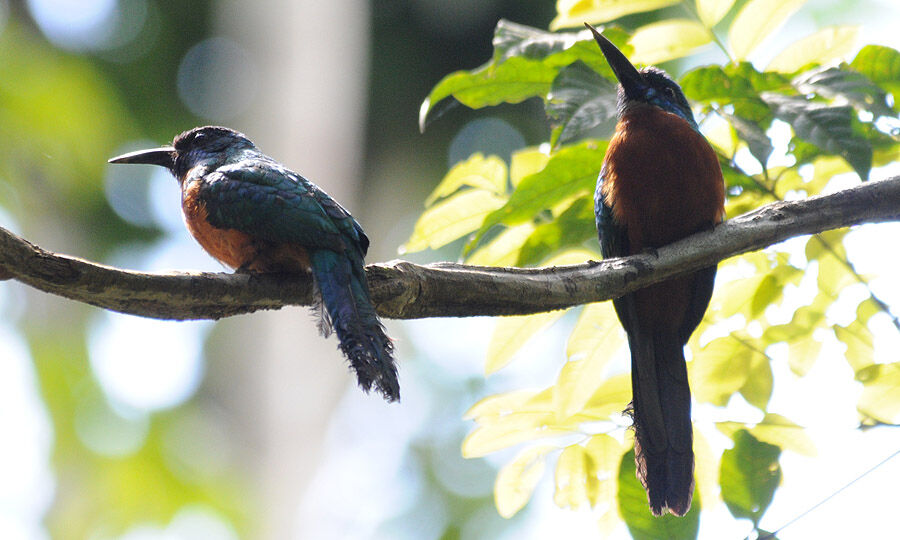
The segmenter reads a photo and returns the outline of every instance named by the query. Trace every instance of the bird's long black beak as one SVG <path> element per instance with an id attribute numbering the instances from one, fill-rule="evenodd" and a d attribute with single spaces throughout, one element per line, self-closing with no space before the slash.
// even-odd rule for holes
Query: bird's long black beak
<path id="1" fill-rule="evenodd" d="M 639 97 L 647 86 L 647 84 L 643 76 L 616 46 L 606 38 L 589 23 L 584 24 L 592 33 L 612 70 L 623 88 L 628 97 L 635 98 Z"/>
<path id="2" fill-rule="evenodd" d="M 108 163 L 152 164 L 165 167 L 171 170 L 175 165 L 175 147 L 163 147 L 154 149 L 140 150 L 128 153 L 109 159 Z"/>

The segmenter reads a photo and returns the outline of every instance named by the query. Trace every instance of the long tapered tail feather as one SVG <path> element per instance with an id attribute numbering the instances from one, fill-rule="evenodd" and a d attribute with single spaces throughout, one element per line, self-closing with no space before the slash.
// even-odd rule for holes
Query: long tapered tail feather
<path id="1" fill-rule="evenodd" d="M 651 512 L 658 517 L 667 511 L 682 517 L 690 508 L 694 485 L 693 475 L 694 463 L 692 447 L 691 403 L 683 346 L 678 337 L 655 335 L 631 342 L 632 354 L 633 415 L 635 435 L 635 457 L 638 477 L 647 491 Z"/>
<path id="2" fill-rule="evenodd" d="M 321 315 L 319 329 L 326 337 L 332 328 L 338 336 L 340 348 L 356 373 L 360 387 L 369 392 L 373 385 L 389 402 L 399 400 L 399 386 L 397 369 L 393 356 L 393 344 L 378 319 L 371 301 L 365 276 L 362 261 L 352 261 L 345 255 L 327 250 L 317 250 L 310 255 L 312 269 L 321 303 L 313 309 Z"/>

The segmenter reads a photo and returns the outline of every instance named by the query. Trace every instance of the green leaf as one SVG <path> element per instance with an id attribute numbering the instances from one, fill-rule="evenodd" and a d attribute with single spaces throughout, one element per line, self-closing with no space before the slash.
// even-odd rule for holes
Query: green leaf
<path id="1" fill-rule="evenodd" d="M 549 256 L 563 249 L 581 245 L 585 241 L 596 237 L 594 210 L 592 197 L 581 197 L 572 202 L 570 206 L 557 217 L 550 222 L 541 224 L 535 227 L 532 233 L 523 244 L 516 261 L 516 266 L 526 266 L 540 264 Z"/>
<path id="2" fill-rule="evenodd" d="M 621 446 L 614 438 L 604 434 L 593 435 L 585 447 L 579 444 L 567 446 L 560 456 L 556 466 L 554 501 L 559 507 L 577 509 L 586 504 L 594 508 L 599 502 L 613 503 L 614 499 L 618 464 L 621 458 L 622 450 Z"/>
<path id="3" fill-rule="evenodd" d="M 716 103 L 721 106 L 732 105 L 734 109 L 734 114 L 748 121 L 759 124 L 764 131 L 773 117 L 769 107 L 760 97 L 761 93 L 767 91 L 782 91 L 790 88 L 789 79 L 777 73 L 759 73 L 750 63 L 742 62 L 738 64 L 730 64 L 724 68 L 719 66 L 704 66 L 687 72 L 681 79 L 681 86 L 688 98 L 705 103 Z"/>
<path id="4" fill-rule="evenodd" d="M 771 502 L 775 491 L 781 480 L 781 470 L 779 462 L 781 451 L 778 447 L 758 440 L 747 431 L 742 429 L 733 435 L 734 447 L 723 452 L 720 471 L 720 482 L 723 499 L 732 514 L 738 518 L 750 518 L 756 526 Z"/>
<path id="5" fill-rule="evenodd" d="M 506 519 L 510 518 L 518 512 L 529 501 L 536 486 L 543 475 L 545 468 L 545 455 L 556 448 L 551 446 L 540 446 L 526 449 L 519 453 L 515 459 L 501 468 L 497 475 L 494 488 L 495 504 L 499 514 Z"/>
<path id="6" fill-rule="evenodd" d="M 730 10 L 734 4 L 734 0 L 696 0 L 696 7 L 697 13 L 701 21 L 710 29 L 723 18 Z"/>
<path id="7" fill-rule="evenodd" d="M 631 375 L 628 373 L 608 377 L 595 391 L 585 405 L 581 413 L 599 420 L 608 418 L 610 415 L 620 413 L 632 398 Z"/>
<path id="8" fill-rule="evenodd" d="M 857 380 L 863 383 L 863 390 L 856 407 L 861 414 L 887 424 L 900 424 L 900 363 L 892 363 L 890 364 L 875 364 L 861 370 L 856 375 Z"/>
<path id="9" fill-rule="evenodd" d="M 770 362 L 768 357 L 762 354 L 753 354 L 751 358 L 746 381 L 739 391 L 749 404 L 753 405 L 761 410 L 765 411 L 771 398 L 773 387 L 773 375 Z"/>
<path id="10" fill-rule="evenodd" d="M 714 339 L 701 349 L 694 349 L 694 359 L 690 364 L 690 379 L 695 397 L 698 401 L 711 403 L 720 406 L 726 405 L 731 396 L 747 385 L 751 366 L 768 359 L 762 353 L 753 349 L 732 335 Z"/>
<path id="11" fill-rule="evenodd" d="M 606 141 L 587 141 L 576 145 L 563 147 L 550 158 L 543 170 L 521 180 L 505 205 L 487 216 L 478 232 L 466 248 L 466 252 L 472 249 L 475 245 L 488 230 L 497 224 L 516 225 L 531 220 L 541 212 L 569 199 L 583 195 L 593 193 L 607 145 Z"/>
<path id="12" fill-rule="evenodd" d="M 530 315 L 502 317 L 497 320 L 488 348 L 485 369 L 486 376 L 492 374 L 506 366 L 520 349 L 534 336 L 542 331 L 564 315 L 564 310 L 541 313 Z"/>
<path id="13" fill-rule="evenodd" d="M 586 352 L 578 352 L 585 355 L 582 359 L 569 360 L 562 368 L 553 389 L 553 401 L 558 417 L 565 418 L 572 416 L 584 409 L 603 381 L 606 368 L 616 348 L 607 350 L 607 354 L 590 354 Z M 622 340 L 619 335 L 618 322 L 612 309 L 604 310 L 594 309 L 586 317 L 584 313 L 579 321 L 579 335 L 570 334 L 570 343 L 575 339 L 575 346 L 589 346 L 599 344 L 621 345 Z M 598 326 L 593 329 L 596 336 L 587 337 L 583 335 L 588 324 L 582 324 L 582 320 L 590 320 Z M 592 348 L 589 353 L 597 353 Z M 606 304 L 592 304 L 598 306 Z"/>
<path id="14" fill-rule="evenodd" d="M 751 153 L 765 169 L 769 156 L 770 156 L 774 149 L 764 129 L 756 123 L 734 115 L 719 111 L 719 114 L 733 126 L 740 139 L 746 142 Z"/>
<path id="15" fill-rule="evenodd" d="M 745 60 L 762 41 L 776 30 L 793 14 L 805 4 L 807 0 L 750 0 L 740 10 L 731 24 L 729 31 L 729 40 L 732 52 L 732 57 L 737 60 Z"/>
<path id="16" fill-rule="evenodd" d="M 696 49 L 712 42 L 713 37 L 709 30 L 702 24 L 696 21 L 685 19 L 669 19 L 644 25 L 636 31 L 629 42 L 633 46 L 634 50 L 630 57 L 631 61 L 636 64 L 652 65 L 687 56 Z"/>
<path id="17" fill-rule="evenodd" d="M 478 108 L 497 105 L 501 103 L 518 103 L 530 97 L 542 96 L 550 90 L 551 84 L 557 73 L 557 69 L 542 62 L 519 57 L 513 57 L 500 64 L 488 64 L 473 71 L 458 71 L 447 76 L 436 85 L 421 106 L 419 118 L 420 130 L 424 131 L 427 126 L 434 119 L 431 114 L 436 105 L 446 98 L 452 97 L 470 108 Z"/>
<path id="18" fill-rule="evenodd" d="M 410 238 L 401 248 L 401 253 L 420 251 L 427 248 L 436 249 L 477 229 L 483 222 L 485 217 L 504 205 L 507 199 L 484 189 L 469 189 L 445 199 L 425 210 L 418 220 Z"/>
<path id="19" fill-rule="evenodd" d="M 816 455 L 816 449 L 814 444 L 803 427 L 778 414 L 767 413 L 762 421 L 752 428 L 749 432 L 760 441 L 769 443 L 783 449 L 788 449 L 803 455 L 812 457 Z"/>
<path id="20" fill-rule="evenodd" d="M 843 157 L 854 169 L 863 180 L 867 179 L 872 164 L 872 148 L 868 141 L 854 133 L 851 122 L 853 110 L 850 106 L 828 106 L 813 102 L 801 97 L 793 97 L 770 93 L 764 93 L 762 97 L 773 110 L 776 117 L 788 122 L 793 128 L 797 136 L 817 146 L 826 152 Z"/>
<path id="21" fill-rule="evenodd" d="M 537 147 L 529 147 L 513 152 L 511 156 L 510 165 L 510 180 L 513 187 L 517 186 L 523 178 L 539 172 L 545 168 L 550 158 L 550 154 Z"/>
<path id="22" fill-rule="evenodd" d="M 794 84 L 802 93 L 816 93 L 827 98 L 833 99 L 839 97 L 844 99 L 858 109 L 870 111 L 877 116 L 893 116 L 894 112 L 889 104 L 886 92 L 870 80 L 866 76 L 856 72 L 834 67 L 823 69 L 818 69 L 802 74 L 794 80 Z"/>
<path id="23" fill-rule="evenodd" d="M 554 82 L 545 104 L 545 109 L 552 129 L 551 146 L 555 147 L 560 143 L 576 139 L 605 121 L 616 116 L 617 98 L 616 84 L 600 75 L 579 60 L 561 70 Z"/>
<path id="24" fill-rule="evenodd" d="M 478 108 L 505 103 L 518 103 L 530 97 L 545 97 L 560 69 L 579 60 L 611 80 L 614 76 L 602 53 L 587 30 L 557 34 L 501 20 L 495 30 L 493 59 L 480 67 L 470 71 L 458 71 L 447 76 L 435 86 L 420 108 L 419 124 L 422 131 L 434 120 L 454 105 L 446 103 L 455 100 L 471 108 Z M 626 43 L 628 35 L 620 29 L 606 28 L 603 34 L 620 48 L 625 55 L 632 51 Z"/>
<path id="25" fill-rule="evenodd" d="M 650 513 L 646 492 L 636 477 L 636 468 L 634 460 L 634 451 L 630 450 L 622 457 L 618 477 L 618 500 L 620 513 L 623 517 L 631 535 L 636 540 L 683 539 L 697 538 L 699 530 L 700 498 L 695 496 L 690 510 L 684 517 L 676 517 L 668 514 L 660 517 L 655 517 Z"/>
<path id="26" fill-rule="evenodd" d="M 897 95 L 900 90 L 900 52 L 892 48 L 878 45 L 866 45 L 859 52 L 850 65 L 852 69 L 864 75 L 883 88 Z"/>
<path id="27" fill-rule="evenodd" d="M 677 4 L 680 0 L 557 0 L 557 15 L 550 23 L 550 30 L 571 27 L 582 27 L 584 22 L 589 22 L 595 24 L 611 21 L 630 14 L 650 11 Z"/>
<path id="28" fill-rule="evenodd" d="M 837 59 L 845 58 L 853 49 L 857 41 L 859 30 L 859 26 L 836 26 L 822 29 L 795 42 L 786 48 L 773 59 L 766 68 L 766 71 L 774 71 L 787 74 L 794 73 L 810 64 L 821 65 Z"/>
<path id="29" fill-rule="evenodd" d="M 506 192 L 507 168 L 505 162 L 497 156 L 488 156 L 486 159 L 482 153 L 475 153 L 467 160 L 459 163 L 452 167 L 439 184 L 426 200 L 425 205 L 430 206 L 439 199 L 452 194 L 464 186 L 479 188 L 501 195 Z"/>
<path id="30" fill-rule="evenodd" d="M 845 359 L 857 373 L 873 364 L 874 360 L 874 355 L 873 336 L 867 325 L 863 324 L 857 320 L 855 320 L 846 326 L 834 325 L 833 329 L 837 339 L 846 345 Z"/>
<path id="31" fill-rule="evenodd" d="M 483 266 L 515 266 L 519 257 L 519 251 L 535 230 L 535 226 L 529 222 L 521 225 L 507 228 L 487 243 L 482 245 L 465 259 L 467 264 Z"/>

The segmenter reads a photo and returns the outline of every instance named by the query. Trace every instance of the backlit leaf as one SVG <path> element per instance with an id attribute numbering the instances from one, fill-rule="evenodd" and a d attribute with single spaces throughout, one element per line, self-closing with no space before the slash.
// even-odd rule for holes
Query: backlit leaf
<path id="1" fill-rule="evenodd" d="M 505 518 L 509 518 L 516 514 L 529 501 L 536 486 L 543 475 L 545 467 L 545 454 L 556 448 L 551 446 L 540 446 L 525 449 L 512 461 L 501 468 L 497 475 L 494 488 L 495 503 L 499 514 Z"/>
<path id="2" fill-rule="evenodd" d="M 787 19 L 805 4 L 807 0 L 750 0 L 740 10 L 731 24 L 729 32 L 729 40 L 733 57 L 737 60 L 745 60 L 762 41 L 781 26 Z"/>
<path id="3" fill-rule="evenodd" d="M 900 423 L 900 363 L 893 363 L 889 364 L 876 364 L 857 372 L 857 379 L 863 383 L 863 390 L 856 407 L 861 414 L 887 424 L 895 424 Z"/>
<path id="4" fill-rule="evenodd" d="M 407 243 L 401 248 L 401 252 L 414 252 L 429 248 L 435 249 L 476 230 L 483 222 L 485 217 L 505 204 L 506 198 L 482 189 L 470 189 L 447 198 L 425 210 L 419 218 Z"/>
<path id="5" fill-rule="evenodd" d="M 557 0 L 557 15 L 550 23 L 550 30 L 571 27 L 581 27 L 585 21 L 594 24 L 611 21 L 630 14 L 650 11 L 677 4 L 680 0 Z"/>
<path id="6" fill-rule="evenodd" d="M 684 19 L 668 19 L 643 26 L 636 31 L 629 42 L 635 50 L 630 57 L 631 61 L 636 64 L 652 65 L 686 56 L 696 49 L 712 42 L 712 35 L 708 29 L 700 23 L 692 20 Z"/>
<path id="7" fill-rule="evenodd" d="M 488 348 L 485 369 L 486 374 L 489 375 L 504 367 L 512 360 L 515 355 L 530 339 L 564 315 L 564 310 L 541 313 L 531 315 L 502 317 L 497 320 Z"/>
<path id="8" fill-rule="evenodd" d="M 698 15 L 703 23 L 710 28 L 720 21 L 730 10 L 733 5 L 735 0 L 696 0 L 696 7 Z"/>
<path id="9" fill-rule="evenodd" d="M 560 250 L 579 246 L 587 240 L 595 238 L 597 234 L 595 226 L 594 207 L 592 197 L 586 196 L 577 199 L 564 211 L 551 221 L 536 226 L 531 234 L 523 244 L 515 263 L 516 266 L 529 266 L 543 263 L 547 257 Z"/>
<path id="10" fill-rule="evenodd" d="M 864 75 L 883 88 L 895 94 L 895 99 L 900 88 L 900 52 L 892 48 L 879 45 L 866 45 L 859 52 L 850 65 L 852 69 Z"/>
<path id="11" fill-rule="evenodd" d="M 606 141 L 588 141 L 575 145 L 563 147 L 550 157 L 544 169 L 521 180 L 505 205 L 489 215 L 465 250 L 470 250 L 485 232 L 497 224 L 516 225 L 532 219 L 539 213 L 569 199 L 593 193 L 607 145 Z"/>
<path id="12" fill-rule="evenodd" d="M 769 443 L 784 449 L 792 450 L 802 455 L 811 456 L 816 455 L 815 445 L 807 434 L 804 428 L 780 415 L 772 413 L 767 413 L 762 421 L 752 428 L 749 432 L 760 441 Z"/>
<path id="13" fill-rule="evenodd" d="M 772 394 L 773 386 L 773 375 L 770 363 L 769 358 L 763 354 L 757 354 L 750 355 L 750 362 L 746 382 L 740 389 L 741 395 L 752 405 L 765 411 Z"/>
<path id="14" fill-rule="evenodd" d="M 511 183 L 514 187 L 518 185 L 523 178 L 543 170 L 550 158 L 549 153 L 542 150 L 538 147 L 529 147 L 513 152 L 511 156 L 509 171 Z"/>
<path id="15" fill-rule="evenodd" d="M 529 222 L 521 225 L 508 228 L 499 234 L 489 242 L 482 245 L 466 259 L 466 264 L 485 266 L 514 266 L 519 258 L 519 252 L 522 246 L 535 230 L 535 226 Z"/>
<path id="16" fill-rule="evenodd" d="M 821 65 L 837 59 L 842 59 L 852 51 L 857 41 L 859 30 L 859 26 L 837 26 L 822 29 L 795 42 L 786 48 L 773 59 L 766 68 L 767 71 L 774 71 L 784 73 L 793 73 L 811 64 Z"/>
<path id="17" fill-rule="evenodd" d="M 437 200 L 452 194 L 464 186 L 481 188 L 499 195 L 506 191 L 507 175 L 507 168 L 505 162 L 497 156 L 488 156 L 486 159 L 482 153 L 474 153 L 469 159 L 454 165 L 426 200 L 425 205 L 430 206 Z"/>
<path id="18" fill-rule="evenodd" d="M 751 519 L 756 526 L 771 502 L 776 488 L 781 483 L 781 470 L 779 462 L 781 451 L 778 447 L 758 440 L 746 430 L 739 430 L 733 435 L 734 447 L 723 452 L 720 471 L 720 481 L 722 497 L 730 511 L 735 517 Z"/>
<path id="19" fill-rule="evenodd" d="M 869 111 L 878 116 L 893 116 L 894 112 L 889 104 L 886 92 L 870 80 L 864 75 L 854 71 L 832 67 L 822 69 L 818 69 L 802 74 L 795 79 L 794 84 L 802 93 L 815 93 L 831 99 L 839 97 L 844 99 L 856 108 Z"/>

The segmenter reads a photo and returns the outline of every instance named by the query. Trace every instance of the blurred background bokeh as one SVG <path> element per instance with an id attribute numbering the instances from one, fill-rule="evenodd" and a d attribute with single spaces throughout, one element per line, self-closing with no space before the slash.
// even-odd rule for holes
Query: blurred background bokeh
<path id="1" fill-rule="evenodd" d="M 0 294 L 0 539 L 105 539 L 366 538 L 542 538 L 590 528 L 591 514 L 528 508 L 509 521 L 498 517 L 492 503 L 495 460 L 462 460 L 459 447 L 467 428 L 461 414 L 487 392 L 548 379 L 565 359 L 559 351 L 564 331 L 550 330 L 529 348 L 536 359 L 518 372 L 482 378 L 487 319 L 387 322 L 400 356 L 403 402 L 393 406 L 359 392 L 333 341 L 321 340 L 303 308 L 222 320 L 175 323 L 124 316 L 42 294 L 14 282 L 2 282 Z M 179 132 L 202 124 L 222 124 L 243 131 L 264 151 L 311 179 L 351 209 L 373 239 L 369 262 L 390 260 L 408 237 L 425 198 L 449 166 L 478 150 L 507 157 L 511 150 L 546 139 L 547 129 L 539 103 L 447 115 L 420 135 L 417 109 L 432 86 L 450 71 L 478 66 L 490 57 L 492 31 L 499 17 L 545 29 L 555 12 L 551 0 L 334 0 L 328 1 L 0 0 L 0 224 L 47 249 L 139 271 L 224 270 L 195 245 L 182 226 L 176 182 L 164 171 L 106 165 L 108 157 L 139 148 L 166 144 Z M 824 22 L 864 22 L 892 2 L 815 1 L 793 24 L 813 28 Z M 459 245 L 411 257 L 418 262 L 456 258 Z M 548 492 L 535 496 L 539 507 L 552 506 Z"/>

